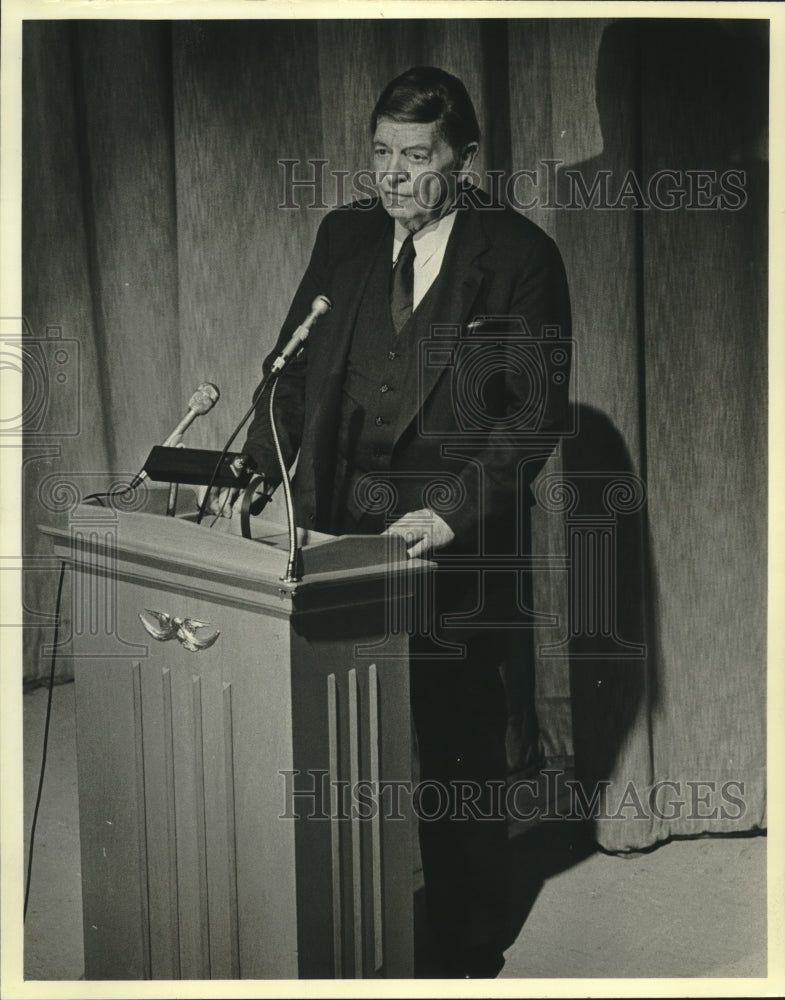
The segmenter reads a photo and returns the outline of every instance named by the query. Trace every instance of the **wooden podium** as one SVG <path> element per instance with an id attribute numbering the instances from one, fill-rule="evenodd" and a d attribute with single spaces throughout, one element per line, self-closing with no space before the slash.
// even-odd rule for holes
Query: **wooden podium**
<path id="1" fill-rule="evenodd" d="M 401 539 L 386 537 L 303 536 L 303 577 L 299 583 L 283 583 L 289 541 L 284 528 L 256 519 L 254 539 L 241 538 L 236 518 L 198 525 L 193 518 L 78 504 L 63 529 L 42 527 L 73 571 L 70 653 L 74 658 L 86 979 L 252 979 L 409 977 L 413 975 L 412 824 L 409 797 L 395 792 L 411 779 L 411 740 L 405 609 L 418 575 L 429 572 L 429 562 L 407 559 Z"/>

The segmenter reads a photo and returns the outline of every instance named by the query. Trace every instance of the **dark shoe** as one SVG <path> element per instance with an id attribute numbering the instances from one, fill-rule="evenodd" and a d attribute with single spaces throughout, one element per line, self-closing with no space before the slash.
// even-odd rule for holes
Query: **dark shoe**
<path id="1" fill-rule="evenodd" d="M 470 949 L 463 958 L 461 963 L 462 969 L 462 978 L 473 978 L 492 979 L 497 977 L 505 963 L 503 952 L 497 946 L 484 946 Z"/>
<path id="2" fill-rule="evenodd" d="M 466 978 L 493 979 L 498 975 L 504 965 L 505 961 L 502 950 L 498 946 L 492 945 L 484 945 L 465 949 L 460 953 L 452 952 L 444 957 L 438 974 L 440 978 L 453 978 L 457 979 Z"/>

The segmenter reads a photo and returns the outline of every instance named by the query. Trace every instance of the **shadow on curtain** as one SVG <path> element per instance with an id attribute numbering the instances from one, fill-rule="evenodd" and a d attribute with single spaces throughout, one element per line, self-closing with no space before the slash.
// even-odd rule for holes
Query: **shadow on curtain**
<path id="1" fill-rule="evenodd" d="M 562 202 L 576 195 L 567 175 L 582 177 L 585 191 L 599 178 L 611 192 L 604 207 L 601 185 L 593 210 L 561 211 L 556 230 L 567 259 L 580 327 L 576 332 L 582 362 L 579 373 L 580 432 L 563 448 L 565 480 L 592 469 L 592 490 L 580 494 L 590 513 L 603 514 L 597 470 L 630 473 L 639 480 L 647 501 L 639 512 L 617 516 L 615 595 L 619 638 L 642 644 L 643 656 L 592 657 L 589 648 L 599 635 L 578 634 L 571 644 L 570 676 L 576 768 L 587 796 L 601 788 L 606 804 L 595 817 L 595 838 L 607 851 L 633 850 L 678 835 L 765 827 L 765 673 L 766 595 L 765 566 L 766 472 L 766 172 L 757 150 L 766 117 L 766 55 L 759 26 L 646 20 L 614 22 L 605 29 L 598 52 L 597 97 L 603 153 L 563 169 Z M 584 585 L 573 562 L 571 590 Z M 609 209 L 619 195 L 624 210 Z"/>

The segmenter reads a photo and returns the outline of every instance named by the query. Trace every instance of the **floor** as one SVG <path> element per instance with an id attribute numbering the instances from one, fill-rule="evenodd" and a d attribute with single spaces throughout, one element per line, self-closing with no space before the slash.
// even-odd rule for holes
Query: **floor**
<path id="1" fill-rule="evenodd" d="M 766 836 L 758 835 L 675 841 L 627 859 L 598 852 L 578 823 L 541 822 L 513 839 L 513 881 L 519 890 L 517 898 L 518 937 L 506 953 L 506 963 L 498 980 L 542 978 L 567 979 L 682 977 L 766 977 Z M 32 980 L 79 980 L 83 973 L 74 726 L 73 684 L 54 688 L 46 773 L 37 825 L 24 945 L 25 978 Z M 40 768 L 47 694 L 40 688 L 24 696 L 25 839 L 29 838 Z M 757 996 L 751 984 L 736 983 L 729 992 Z M 677 995 L 689 995 L 689 984 L 681 983 Z M 576 995 L 609 995 L 586 990 Z"/>

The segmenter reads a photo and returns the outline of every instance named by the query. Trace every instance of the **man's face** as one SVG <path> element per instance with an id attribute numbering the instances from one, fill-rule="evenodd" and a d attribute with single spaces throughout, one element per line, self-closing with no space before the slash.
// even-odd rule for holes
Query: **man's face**
<path id="1" fill-rule="evenodd" d="M 463 152 L 454 151 L 443 137 L 436 123 L 416 123 L 398 122 L 388 118 L 379 118 L 373 140 L 374 167 L 379 193 L 384 207 L 388 213 L 409 231 L 415 232 L 428 222 L 440 216 L 454 200 L 456 185 L 455 170 L 468 169 L 476 151 L 476 144 L 472 144 Z"/>

